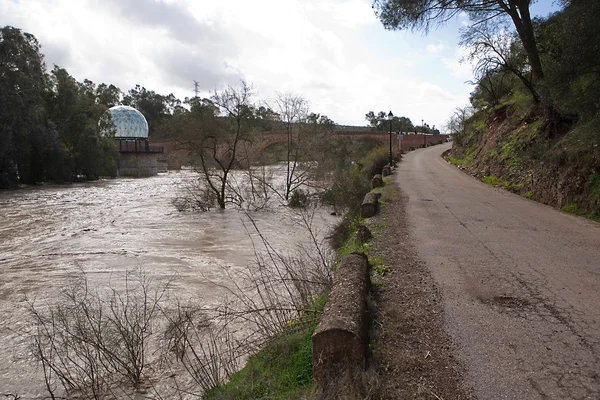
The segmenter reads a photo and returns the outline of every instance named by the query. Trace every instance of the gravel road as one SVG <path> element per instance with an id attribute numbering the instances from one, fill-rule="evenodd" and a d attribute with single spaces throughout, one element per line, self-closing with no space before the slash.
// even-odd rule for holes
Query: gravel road
<path id="1" fill-rule="evenodd" d="M 440 157 L 441 153 L 451 147 L 450 143 L 408 153 L 392 176 L 408 199 L 407 210 L 410 236 L 421 260 L 425 262 L 443 296 L 446 328 L 458 349 L 458 356 L 466 370 L 465 382 L 479 399 L 600 399 L 600 224 L 559 211 L 500 189 L 493 188 L 458 170 Z"/>

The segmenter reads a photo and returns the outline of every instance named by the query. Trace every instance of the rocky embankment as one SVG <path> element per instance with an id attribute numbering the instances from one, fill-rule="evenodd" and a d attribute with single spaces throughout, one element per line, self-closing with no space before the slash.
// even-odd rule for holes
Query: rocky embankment
<path id="1" fill-rule="evenodd" d="M 489 111 L 479 111 L 469 121 L 463 133 L 456 137 L 453 148 L 447 157 L 452 163 L 490 184 L 504 187 L 525 197 L 565 210 L 593 218 L 600 218 L 600 137 L 592 124 L 585 125 L 570 121 L 563 121 L 553 124 L 544 121 L 543 115 L 534 109 L 526 113 L 516 107 L 508 105 Z"/>

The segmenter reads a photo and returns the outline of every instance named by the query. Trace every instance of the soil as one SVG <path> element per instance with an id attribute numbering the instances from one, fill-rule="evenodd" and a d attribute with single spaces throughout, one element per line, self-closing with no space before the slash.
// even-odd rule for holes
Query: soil
<path id="1" fill-rule="evenodd" d="M 370 334 L 370 363 L 367 374 L 371 383 L 377 382 L 378 389 L 372 394 L 371 398 L 392 399 L 468 399 L 473 397 L 469 389 L 464 386 L 462 377 L 464 372 L 463 368 L 454 356 L 454 346 L 444 327 L 444 314 L 441 294 L 425 264 L 419 260 L 409 236 L 406 211 L 406 197 L 397 185 L 387 185 L 384 190 L 380 214 L 368 223 L 374 234 L 370 254 L 381 257 L 385 266 L 383 275 L 372 274 L 372 326 Z"/>

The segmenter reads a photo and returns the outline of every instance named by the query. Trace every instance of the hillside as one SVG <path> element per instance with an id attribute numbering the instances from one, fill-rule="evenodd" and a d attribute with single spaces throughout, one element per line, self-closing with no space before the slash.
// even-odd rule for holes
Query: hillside
<path id="1" fill-rule="evenodd" d="M 506 188 L 525 197 L 559 208 L 594 218 L 600 218 L 600 136 L 594 121 L 586 123 L 563 120 L 553 125 L 546 120 L 542 111 L 526 98 L 508 95 L 497 107 L 475 112 L 465 125 L 464 133 L 456 135 L 452 150 L 448 156 L 449 161 L 488 183 Z"/>
<path id="2" fill-rule="evenodd" d="M 546 18 L 533 21 L 534 38 L 528 43 L 498 25 L 475 26 L 463 34 L 463 44 L 469 52 L 469 58 L 475 62 L 477 82 L 470 98 L 470 106 L 456 110 L 449 123 L 449 128 L 455 135 L 454 146 L 448 158 L 452 162 L 488 183 L 504 187 L 531 199 L 572 212 L 594 218 L 600 218 L 600 101 L 600 25 L 596 22 L 600 11 L 600 2 L 594 0 L 562 1 L 564 8 Z M 524 50 L 528 47 L 537 49 L 540 62 L 535 68 L 530 59 L 531 52 Z"/>

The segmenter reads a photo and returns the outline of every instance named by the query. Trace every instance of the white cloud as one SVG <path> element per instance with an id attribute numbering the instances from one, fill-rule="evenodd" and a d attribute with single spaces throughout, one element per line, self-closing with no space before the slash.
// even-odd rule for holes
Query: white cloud
<path id="1" fill-rule="evenodd" d="M 464 82 L 464 81 L 471 80 L 473 75 L 473 63 L 468 60 L 468 53 L 467 49 L 463 47 L 459 47 L 456 51 L 453 57 L 449 58 L 444 57 L 442 60 L 445 67 L 450 73 L 451 76 L 460 79 Z"/>
<path id="2" fill-rule="evenodd" d="M 0 25 L 13 25 L 34 34 L 42 44 L 49 68 L 56 63 L 67 69 L 75 78 L 115 84 L 125 91 L 137 84 L 164 94 L 172 93 L 181 98 L 192 95 L 193 81 L 198 81 L 204 93 L 245 79 L 254 84 L 260 100 L 269 100 L 279 91 L 293 91 L 306 98 L 314 111 L 327 115 L 338 123 L 364 125 L 365 112 L 393 109 L 395 114 L 408 116 L 416 122 L 423 118 L 432 125 L 446 119 L 453 108 L 465 104 L 464 81 L 470 78 L 470 67 L 457 63 L 460 56 L 441 58 L 442 54 L 455 54 L 455 27 L 429 38 L 416 34 L 385 31 L 371 9 L 372 0 L 219 0 L 19 0 L 0 0 Z"/>
<path id="3" fill-rule="evenodd" d="M 445 45 L 441 43 L 440 43 L 436 45 L 432 44 L 427 45 L 426 50 L 431 53 L 436 53 L 440 52 L 445 49 Z"/>

